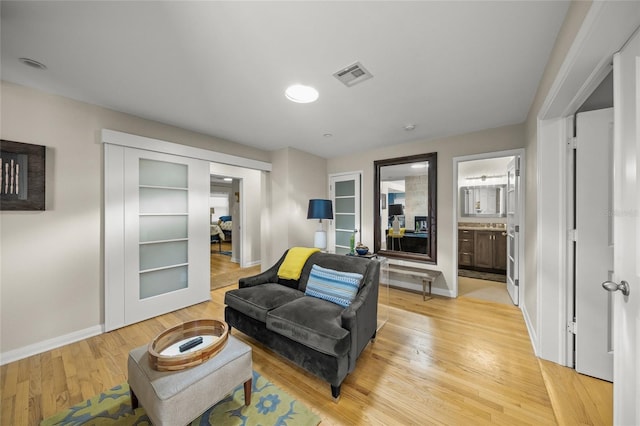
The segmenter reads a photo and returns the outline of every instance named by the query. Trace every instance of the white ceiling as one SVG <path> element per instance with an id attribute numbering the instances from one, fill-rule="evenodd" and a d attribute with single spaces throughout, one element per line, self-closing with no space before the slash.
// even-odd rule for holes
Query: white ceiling
<path id="1" fill-rule="evenodd" d="M 294 147 L 327 158 L 392 144 L 429 139 L 524 122 L 560 26 L 567 11 L 568 2 L 548 1 L 303 2 L 187 2 L 183 1 L 101 2 L 93 1 L 1 2 L 1 79 L 266 150 Z M 359 60 L 375 77 L 349 89 L 331 74 Z M 292 83 L 310 84 L 321 92 L 318 102 L 298 105 L 285 99 L 284 89 Z M 49 67 L 44 71 L 30 68 L 18 61 L 21 56 L 37 60 Z M 417 126 L 411 133 L 402 129 L 409 123 Z"/>

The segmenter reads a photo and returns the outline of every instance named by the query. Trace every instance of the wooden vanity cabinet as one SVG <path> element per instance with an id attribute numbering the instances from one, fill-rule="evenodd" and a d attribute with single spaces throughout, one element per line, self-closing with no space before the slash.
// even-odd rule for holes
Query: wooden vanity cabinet
<path id="1" fill-rule="evenodd" d="M 458 235 L 458 266 L 464 269 L 473 269 L 481 271 L 487 271 L 503 273 L 506 271 L 507 254 L 506 247 L 506 232 L 501 230 L 483 230 L 459 230 Z"/>
<path id="2" fill-rule="evenodd" d="M 459 230 L 458 235 L 458 266 L 468 269 L 474 266 L 474 231 L 470 230 Z"/>
<path id="3" fill-rule="evenodd" d="M 506 231 L 494 231 L 493 250 L 494 254 L 493 263 L 493 269 L 507 272 L 506 271 L 507 267 L 507 235 Z"/>
<path id="4" fill-rule="evenodd" d="M 506 271 L 506 232 L 502 231 L 484 230 L 476 230 L 474 238 L 475 247 L 474 252 L 474 257 L 475 261 L 474 266 L 479 269 Z"/>

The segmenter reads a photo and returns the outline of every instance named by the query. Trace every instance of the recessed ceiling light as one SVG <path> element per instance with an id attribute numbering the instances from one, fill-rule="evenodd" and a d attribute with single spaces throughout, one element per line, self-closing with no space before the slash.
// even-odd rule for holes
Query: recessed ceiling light
<path id="1" fill-rule="evenodd" d="M 44 70 L 47 69 L 46 65 L 42 64 L 42 63 L 32 59 L 28 58 L 19 58 L 20 61 L 24 64 L 33 68 Z"/>
<path id="2" fill-rule="evenodd" d="M 333 134 L 331 133 L 325 133 L 322 135 L 326 138 L 329 138 L 333 136 Z"/>
<path id="3" fill-rule="evenodd" d="M 318 99 L 319 95 L 318 91 L 314 88 L 310 86 L 301 85 L 297 84 L 288 87 L 285 92 L 286 97 L 290 100 L 297 103 L 310 103 L 315 101 Z"/>
<path id="4" fill-rule="evenodd" d="M 414 124 L 407 124 L 409 125 L 405 125 L 404 128 L 405 131 L 413 131 L 416 127 L 416 125 Z"/>

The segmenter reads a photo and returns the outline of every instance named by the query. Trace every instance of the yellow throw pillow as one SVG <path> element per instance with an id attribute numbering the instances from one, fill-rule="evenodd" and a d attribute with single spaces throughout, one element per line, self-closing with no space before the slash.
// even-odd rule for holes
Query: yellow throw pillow
<path id="1" fill-rule="evenodd" d="M 288 252 L 283 262 L 278 269 L 278 277 L 282 279 L 293 280 L 299 280 L 303 268 L 307 260 L 312 254 L 321 251 L 317 248 L 299 247 L 293 247 Z"/>

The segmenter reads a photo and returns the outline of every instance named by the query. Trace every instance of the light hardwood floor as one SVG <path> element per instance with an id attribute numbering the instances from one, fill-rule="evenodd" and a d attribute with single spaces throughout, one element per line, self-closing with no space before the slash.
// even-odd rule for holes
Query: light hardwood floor
<path id="1" fill-rule="evenodd" d="M 211 245 L 210 268 L 210 289 L 212 290 L 230 285 L 237 284 L 239 278 L 245 276 L 257 275 L 260 271 L 260 265 L 242 269 L 240 268 L 239 264 L 231 261 L 231 256 L 220 254 L 220 247 L 217 243 Z M 228 242 L 223 242 L 221 246 L 221 251 L 232 251 L 232 245 Z"/>
<path id="2" fill-rule="evenodd" d="M 606 425 L 612 423 L 611 384 L 576 374 L 574 370 L 539 360 L 534 356 L 521 313 L 516 307 L 469 298 L 450 299 L 436 296 L 424 303 L 420 294 L 390 289 L 389 320 L 378 333 L 376 341 L 366 347 L 358 361 L 356 369 L 343 383 L 341 399 L 336 403 L 332 400 L 329 385 L 281 358 L 252 339 L 234 330 L 233 335 L 253 346 L 254 369 L 307 405 L 322 418 L 322 425 L 383 424 L 417 424 L 471 425 L 488 424 L 572 425 L 577 424 Z M 203 317 L 223 318 L 224 292 L 232 286 L 211 291 L 212 300 L 187 308 L 5 365 L 0 368 L 2 400 L 0 421 L 2 425 L 36 425 L 41 420 L 126 380 L 126 360 L 130 349 L 147 343 L 161 331 L 180 322 Z"/>

